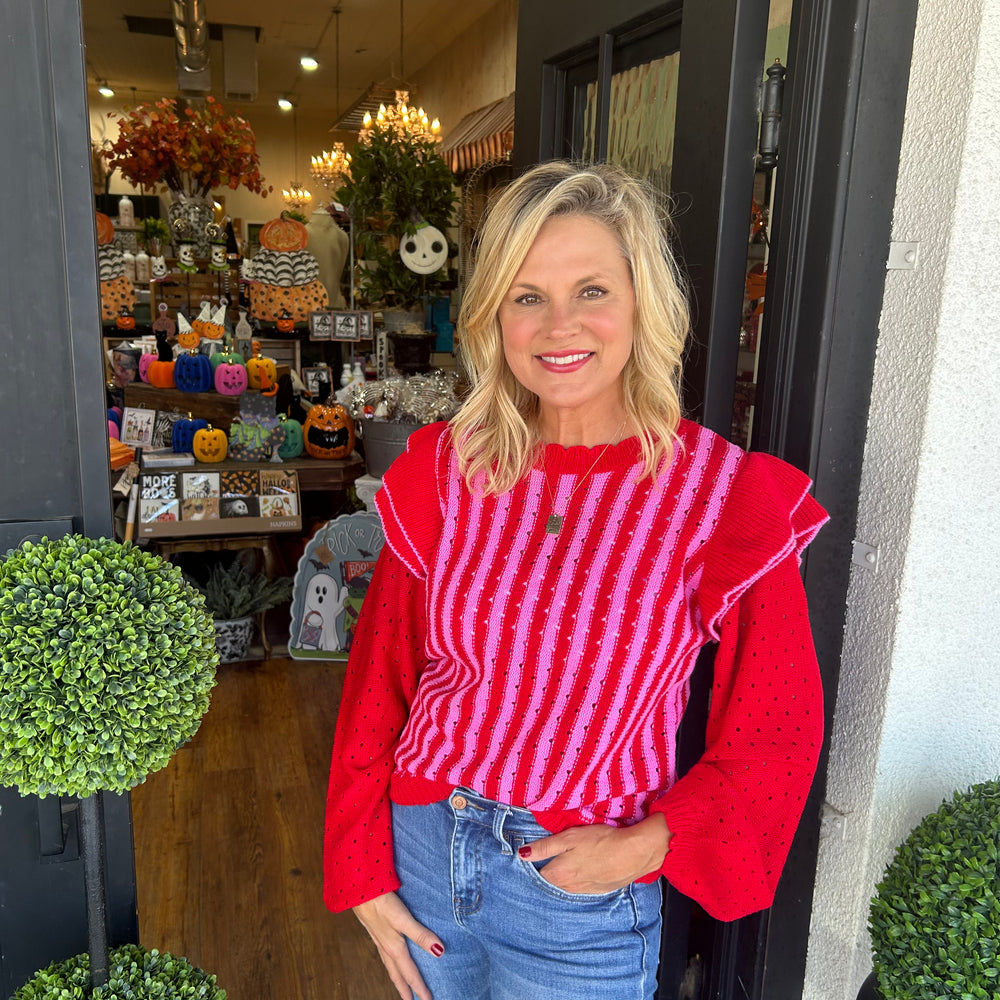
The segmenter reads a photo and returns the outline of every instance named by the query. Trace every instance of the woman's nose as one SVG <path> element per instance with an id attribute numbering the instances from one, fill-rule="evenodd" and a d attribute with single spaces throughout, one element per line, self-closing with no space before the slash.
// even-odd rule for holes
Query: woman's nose
<path id="1" fill-rule="evenodd" d="M 549 334 L 555 336 L 565 336 L 576 332 L 579 327 L 579 315 L 572 302 L 564 303 L 550 302 L 548 312 Z"/>

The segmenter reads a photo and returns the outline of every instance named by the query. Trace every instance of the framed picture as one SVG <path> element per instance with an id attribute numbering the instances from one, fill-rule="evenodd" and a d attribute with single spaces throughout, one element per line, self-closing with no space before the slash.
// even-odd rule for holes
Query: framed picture
<path id="1" fill-rule="evenodd" d="M 333 339 L 336 341 L 355 342 L 359 340 L 359 313 L 352 311 L 336 311 L 332 312 L 333 320 Z"/>
<path id="2" fill-rule="evenodd" d="M 147 448 L 152 446 L 156 417 L 156 410 L 131 407 L 124 407 L 120 436 L 123 443 L 133 447 L 140 447 Z"/>
<path id="3" fill-rule="evenodd" d="M 318 310 L 309 312 L 309 340 L 314 341 L 329 341 L 333 339 L 334 319 L 334 312 L 327 310 Z"/>
<path id="4" fill-rule="evenodd" d="M 331 393 L 333 384 L 331 367 L 327 366 L 302 367 L 300 374 L 302 381 L 313 402 L 325 400 Z"/>
<path id="5" fill-rule="evenodd" d="M 372 339 L 373 329 L 373 316 L 372 311 L 360 311 L 357 313 L 358 317 L 358 332 L 360 340 L 368 340 Z"/>

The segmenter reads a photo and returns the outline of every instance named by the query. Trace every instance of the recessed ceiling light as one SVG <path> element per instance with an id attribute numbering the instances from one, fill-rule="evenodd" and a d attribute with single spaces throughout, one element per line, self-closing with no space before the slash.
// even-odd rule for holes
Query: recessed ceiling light
<path id="1" fill-rule="evenodd" d="M 107 98 L 113 97 L 115 94 L 114 90 L 106 83 L 98 87 L 99 94 Z"/>
<path id="2" fill-rule="evenodd" d="M 277 104 L 280 109 L 284 111 L 292 110 L 293 106 L 292 102 L 288 99 L 284 97 L 278 98 Z"/>
<path id="3" fill-rule="evenodd" d="M 313 71 L 317 69 L 319 65 L 316 59 L 310 55 L 304 55 L 300 57 L 300 64 L 301 68 L 307 71 Z"/>

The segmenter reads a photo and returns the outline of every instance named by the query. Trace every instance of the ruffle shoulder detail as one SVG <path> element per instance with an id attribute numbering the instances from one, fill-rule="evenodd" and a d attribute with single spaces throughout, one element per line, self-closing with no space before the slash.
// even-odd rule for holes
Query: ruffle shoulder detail
<path id="1" fill-rule="evenodd" d="M 443 451 L 451 444 L 446 422 L 437 422 L 419 428 L 408 436 L 406 452 L 394 461 L 384 475 L 382 487 L 375 494 L 375 506 L 380 517 L 387 544 L 412 574 L 421 580 L 426 580 L 430 559 L 440 537 L 443 524 L 440 471 L 448 463 Z"/>
<path id="2" fill-rule="evenodd" d="M 823 507 L 810 495 L 811 481 L 803 472 L 774 456 L 755 452 L 745 456 L 735 474 L 716 529 L 706 546 L 703 574 L 698 590 L 697 604 L 703 626 L 716 641 L 723 618 L 744 592 L 766 573 L 792 553 L 798 558 L 829 518 Z"/>

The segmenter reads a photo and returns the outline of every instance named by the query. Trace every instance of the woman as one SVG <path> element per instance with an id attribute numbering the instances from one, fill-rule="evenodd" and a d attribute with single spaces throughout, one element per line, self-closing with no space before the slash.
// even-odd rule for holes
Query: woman
<path id="1" fill-rule="evenodd" d="M 375 498 L 387 536 L 353 643 L 333 752 L 326 827 L 326 902 L 334 910 L 354 907 L 404 999 L 652 997 L 656 985 L 661 875 L 722 920 L 769 906 L 814 772 L 822 736 L 821 696 L 798 566 L 798 555 L 826 519 L 802 473 L 767 455 L 750 455 L 681 418 L 677 387 L 689 316 L 655 205 L 641 185 L 614 167 L 540 164 L 509 186 L 489 213 L 458 324 L 475 387 L 456 418 L 416 431 Z M 718 642 L 706 754 L 678 780 L 675 740 L 697 652 L 707 642 Z"/>

